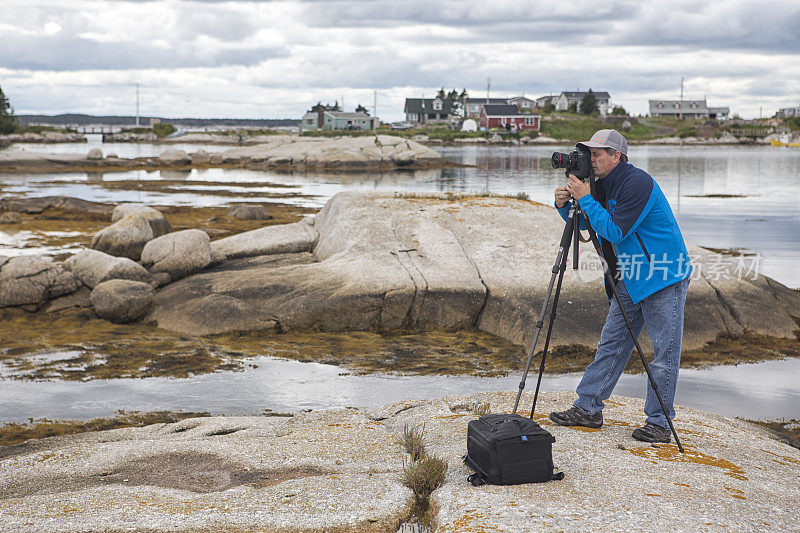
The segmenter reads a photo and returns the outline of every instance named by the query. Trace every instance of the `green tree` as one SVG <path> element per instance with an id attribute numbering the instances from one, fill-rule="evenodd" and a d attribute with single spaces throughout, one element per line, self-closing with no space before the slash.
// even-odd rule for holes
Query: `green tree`
<path id="1" fill-rule="evenodd" d="M 12 108 L 8 99 L 3 92 L 0 86 L 0 134 L 5 134 L 12 133 L 18 129 L 17 121 Z"/>
<path id="2" fill-rule="evenodd" d="M 463 103 L 457 90 L 454 87 L 447 95 L 447 99 L 450 103 L 450 116 L 462 116 Z"/>
<path id="3" fill-rule="evenodd" d="M 357 113 L 361 112 L 362 113 L 369 115 L 369 109 L 364 106 L 360 104 L 356 107 L 355 112 Z"/>
<path id="4" fill-rule="evenodd" d="M 597 101 L 596 96 L 592 90 L 593 89 L 589 89 L 582 99 L 580 103 L 580 112 L 584 114 L 589 115 L 598 111 Z"/>
<path id="5" fill-rule="evenodd" d="M 611 115 L 624 116 L 628 116 L 628 113 L 623 106 L 614 106 L 611 112 Z"/>
<path id="6" fill-rule="evenodd" d="M 577 102 L 573 102 L 569 104 L 567 111 L 573 113 L 577 113 L 578 107 L 578 106 Z"/>
<path id="7" fill-rule="evenodd" d="M 443 87 L 441 87 L 436 96 L 436 98 L 438 98 L 442 100 L 443 102 L 447 97 L 447 95 Z"/>

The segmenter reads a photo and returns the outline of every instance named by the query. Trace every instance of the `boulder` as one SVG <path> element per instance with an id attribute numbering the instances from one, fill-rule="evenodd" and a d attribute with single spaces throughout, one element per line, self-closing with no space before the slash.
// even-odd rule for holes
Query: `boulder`
<path id="1" fill-rule="evenodd" d="M 100 216 L 106 216 L 112 211 L 113 207 L 107 204 L 88 201 L 77 198 L 61 196 L 46 196 L 48 197 L 25 198 L 6 198 L 0 199 L 0 210 L 14 211 L 22 213 L 33 214 L 38 214 L 43 212 L 48 209 L 61 209 L 67 211 L 71 211 Z"/>
<path id="2" fill-rule="evenodd" d="M 80 283 L 70 271 L 65 269 L 63 265 L 53 262 L 48 258 L 33 256 L 23 256 L 10 258 L 4 261 L 0 261 L 0 307 L 32 305 L 37 307 L 54 298 L 74 292 L 80 287 Z"/>
<path id="3" fill-rule="evenodd" d="M 90 247 L 114 256 L 125 257 L 134 260 L 139 260 L 142 250 L 147 242 L 151 241 L 155 236 L 149 220 L 144 214 L 132 214 L 99 231 L 93 238 Z"/>
<path id="4" fill-rule="evenodd" d="M 546 292 L 564 223 L 552 207 L 512 198 L 466 198 L 455 201 L 435 197 L 407 198 L 355 191 L 336 194 L 315 218 L 314 224 L 272 226 L 217 241 L 211 247 L 227 256 L 229 263 L 173 284 L 159 292 L 151 316 L 161 327 L 186 333 L 199 334 L 278 327 L 283 331 L 307 329 L 321 331 L 372 330 L 387 331 L 398 330 L 478 328 L 520 345 L 529 345 Z M 751 331 L 781 337 L 794 337 L 793 316 L 800 316 L 800 295 L 774 281 L 763 277 L 736 278 L 735 258 L 719 257 L 719 261 L 727 264 L 727 279 L 714 279 L 720 270 L 699 269 L 689 288 L 683 345 L 688 349 L 699 348 L 722 332 Z M 596 346 L 608 308 L 601 278 L 580 276 L 570 270 L 565 276 L 552 345 L 580 344 L 590 347 Z M 261 254 L 265 260 L 244 264 L 229 259 Z M 589 246 L 581 247 L 582 258 L 599 260 Z M 690 247 L 690 253 L 701 261 L 702 250 Z M 313 245 L 313 256 L 303 251 Z M 280 256 L 262 255 L 296 251 Z"/>
<path id="5" fill-rule="evenodd" d="M 158 158 L 162 164 L 173 165 L 188 165 L 192 163 L 192 159 L 184 150 L 170 149 L 166 149 Z"/>
<path id="6" fill-rule="evenodd" d="M 182 278 L 206 268 L 212 262 L 210 240 L 208 233 L 195 229 L 189 229 L 168 234 L 152 240 L 145 245 L 141 255 L 142 264 L 153 272 L 166 272 L 175 280 Z"/>
<path id="7" fill-rule="evenodd" d="M 170 224 L 161 212 L 153 208 L 143 204 L 120 204 L 115 207 L 112 213 L 112 224 L 122 219 L 133 214 L 137 214 L 143 216 L 149 223 L 153 231 L 154 238 L 170 233 L 172 229 Z"/>
<path id="8" fill-rule="evenodd" d="M 21 224 L 21 217 L 19 213 L 11 211 L 13 212 L 8 212 L 0 214 L 0 224 Z"/>
<path id="9" fill-rule="evenodd" d="M 237 204 L 230 209 L 228 216 L 231 218 L 246 220 L 268 220 L 273 218 L 273 216 L 268 209 L 260 205 Z"/>
<path id="10" fill-rule="evenodd" d="M 101 149 L 97 148 L 91 148 L 87 154 L 86 159 L 89 160 L 102 160 L 103 158 L 103 154 Z"/>
<path id="11" fill-rule="evenodd" d="M 46 314 L 59 312 L 68 309 L 87 309 L 93 307 L 91 300 L 91 291 L 87 286 L 82 286 L 76 291 L 70 294 L 53 299 L 46 304 L 42 310 Z"/>
<path id="12" fill-rule="evenodd" d="M 102 282 L 114 279 L 123 279 L 148 283 L 152 283 L 153 279 L 151 275 L 144 267 L 128 258 L 117 257 L 95 250 L 84 250 L 66 260 L 65 265 L 83 284 L 92 289 Z"/>
<path id="13" fill-rule="evenodd" d="M 191 160 L 193 164 L 201 164 L 208 163 L 210 160 L 209 153 L 202 149 L 199 149 L 191 155 Z"/>
<path id="14" fill-rule="evenodd" d="M 228 259 L 233 258 L 274 254 L 306 252 L 312 250 L 319 237 L 319 233 L 308 223 L 299 222 L 290 224 L 270 226 L 238 234 L 211 242 L 211 248 L 213 252 L 221 254 Z"/>
<path id="15" fill-rule="evenodd" d="M 99 317 L 115 323 L 126 323 L 136 320 L 144 315 L 152 305 L 155 294 L 153 287 L 148 283 L 126 280 L 115 279 L 100 283 L 91 291 L 91 301 Z"/>

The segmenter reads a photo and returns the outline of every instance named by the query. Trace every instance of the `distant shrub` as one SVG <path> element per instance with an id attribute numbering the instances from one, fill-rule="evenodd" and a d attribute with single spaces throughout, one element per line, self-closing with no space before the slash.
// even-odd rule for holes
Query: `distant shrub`
<path id="1" fill-rule="evenodd" d="M 676 136 L 681 138 L 694 137 L 698 137 L 698 131 L 696 127 L 690 126 L 689 126 L 678 129 L 675 133 Z"/>
<path id="2" fill-rule="evenodd" d="M 163 138 L 173 133 L 178 130 L 170 123 L 165 123 L 161 122 L 163 123 L 158 123 L 153 125 L 153 130 L 156 134 L 158 138 Z"/>

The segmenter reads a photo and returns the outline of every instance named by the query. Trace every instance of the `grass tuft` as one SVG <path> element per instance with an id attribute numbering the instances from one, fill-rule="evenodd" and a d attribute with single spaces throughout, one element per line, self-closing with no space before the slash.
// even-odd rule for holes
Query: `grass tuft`
<path id="1" fill-rule="evenodd" d="M 478 416 L 482 416 L 491 413 L 490 406 L 490 402 L 485 402 L 483 403 L 476 403 L 473 408 L 473 413 Z"/>
<path id="2" fill-rule="evenodd" d="M 409 462 L 404 462 L 404 466 L 400 476 L 400 482 L 413 491 L 418 504 L 427 508 L 429 496 L 443 483 L 448 466 L 447 461 L 434 455 L 428 455 L 424 442 L 424 436 L 425 426 L 410 426 L 406 424 L 403 429 L 402 445 L 412 458 Z"/>
<path id="3" fill-rule="evenodd" d="M 418 461 L 412 461 L 404 465 L 404 468 L 401 474 L 401 482 L 413 491 L 417 500 L 421 502 L 427 501 L 433 491 L 437 489 L 444 481 L 448 466 L 447 462 L 443 459 L 436 456 L 426 456 Z"/>
<path id="4" fill-rule="evenodd" d="M 411 426 L 404 424 L 402 443 L 407 453 L 411 454 L 412 462 L 416 462 L 420 460 L 425 456 L 424 431 L 424 426 Z"/>

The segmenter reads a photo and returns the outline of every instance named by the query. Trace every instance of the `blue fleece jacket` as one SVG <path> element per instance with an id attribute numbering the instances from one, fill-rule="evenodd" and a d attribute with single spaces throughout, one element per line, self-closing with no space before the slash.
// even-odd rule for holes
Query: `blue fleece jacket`
<path id="1" fill-rule="evenodd" d="M 607 210 L 592 195 L 584 195 L 578 202 L 598 235 L 610 242 L 614 249 L 619 273 L 632 300 L 636 303 L 656 292 L 691 275 L 692 267 L 680 229 L 665 196 L 656 182 L 648 173 L 629 164 L 621 162 L 605 177 L 596 181 L 596 187 L 603 188 L 608 206 Z M 557 211 L 566 220 L 572 204 L 568 203 Z M 581 219 L 581 227 L 585 230 L 585 221 Z"/>

